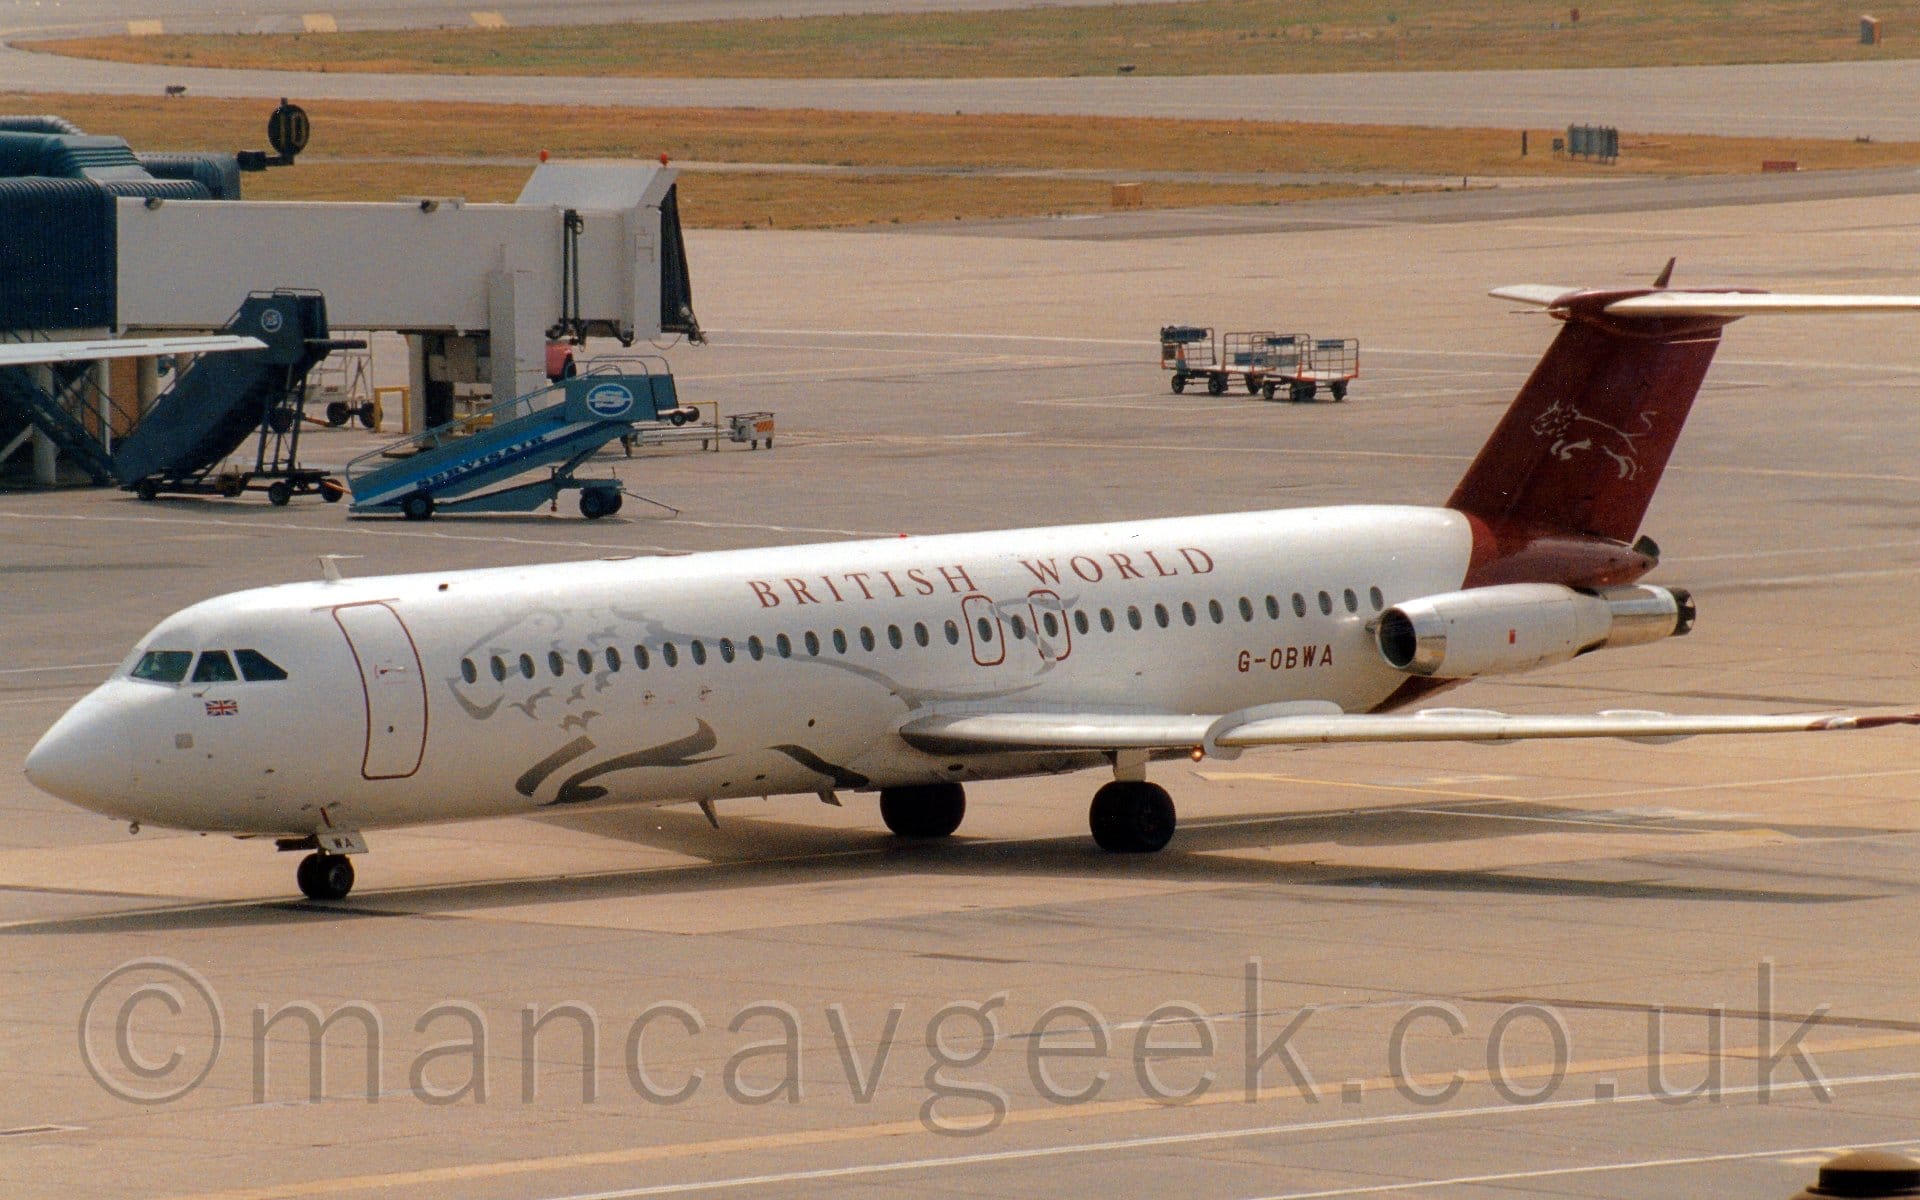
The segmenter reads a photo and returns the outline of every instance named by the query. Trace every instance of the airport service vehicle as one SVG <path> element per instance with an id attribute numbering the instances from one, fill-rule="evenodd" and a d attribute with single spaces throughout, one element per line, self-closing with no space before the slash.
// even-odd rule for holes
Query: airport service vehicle
<path id="1" fill-rule="evenodd" d="M 1920 722 L 1920 714 L 1672 715 L 1648 711 L 1536 716 L 1419 705 L 1454 685 L 1688 633 L 1696 610 L 1684 589 L 1642 583 L 1659 553 L 1638 529 L 1726 323 L 1754 313 L 1920 310 L 1920 297 L 1796 296 L 1644 288 L 1582 291 L 1522 285 L 1494 295 L 1543 307 L 1564 324 L 1444 507 L 1370 505 L 1238 513 L 657 557 L 293 583 L 212 598 L 162 620 L 108 680 L 59 719 L 26 758 L 28 778 L 56 796 L 123 821 L 271 839 L 304 857 L 297 882 L 310 898 L 345 897 L 368 830 L 596 803 L 696 804 L 713 820 L 719 802 L 750 796 L 876 791 L 884 823 L 903 837 L 949 836 L 962 823 L 966 782 L 1090 768 L 1109 771 L 1088 813 L 1094 841 L 1112 852 L 1155 852 L 1175 834 L 1175 804 L 1147 775 L 1155 760 L 1236 756 L 1249 747 L 1330 743 L 1605 737 L 1662 741 L 1689 735 L 1850 730 Z"/>
<path id="2" fill-rule="evenodd" d="M 1337 402 L 1345 399 L 1350 383 L 1359 376 L 1359 340 L 1352 338 L 1314 338 L 1309 334 L 1262 331 L 1229 332 L 1217 339 L 1211 327 L 1170 325 L 1160 329 L 1161 367 L 1171 372 L 1170 387 L 1175 394 L 1183 393 L 1191 380 L 1204 377 L 1209 395 L 1224 395 L 1237 378 L 1249 395 L 1260 394 L 1271 401 L 1283 386 L 1294 403 L 1313 399 L 1323 385 Z"/>
<path id="3" fill-rule="evenodd" d="M 677 428 L 699 414 L 696 408 L 679 404 L 673 378 L 664 361 L 653 356 L 595 358 L 585 369 L 536 390 L 376 448 L 349 461 L 344 471 L 354 514 L 398 514 L 410 520 L 429 520 L 437 511 L 483 513 L 525 512 L 556 501 L 562 491 L 577 490 L 580 513 L 589 520 L 610 516 L 622 507 L 624 490 L 618 478 L 580 478 L 574 472 L 613 440 L 630 437 L 643 427 L 663 423 Z M 515 478 L 545 470 L 530 482 L 508 483 Z"/>

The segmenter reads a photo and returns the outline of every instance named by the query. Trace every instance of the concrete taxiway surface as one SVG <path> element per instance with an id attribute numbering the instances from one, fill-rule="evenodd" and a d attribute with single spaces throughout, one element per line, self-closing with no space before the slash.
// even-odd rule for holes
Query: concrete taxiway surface
<path id="1" fill-rule="evenodd" d="M 1325 749 L 1164 767 L 1184 823 L 1171 849 L 1148 859 L 1100 855 L 1084 833 L 1092 775 L 976 787 L 963 833 L 945 846 L 896 844 L 864 796 L 725 805 L 717 832 L 694 811 L 591 811 L 374 835 L 352 900 L 332 907 L 293 900 L 292 863 L 261 844 L 123 828 L 36 794 L 10 766 L 0 779 L 0 1192 L 42 1197 L 1146 1196 L 1787 1196 L 1834 1146 L 1920 1141 L 1920 987 L 1909 933 L 1920 919 L 1920 740 L 1899 730 L 1823 737 L 1495 748 Z M 778 447 L 607 462 L 680 515 L 364 523 L 316 501 L 160 501 L 85 490 L 0 495 L 0 763 L 10 764 L 163 613 L 223 590 L 312 575 L 316 554 L 353 554 L 356 574 L 1313 503 L 1442 500 L 1554 330 L 1480 294 L 1500 282 L 1633 282 L 1678 253 L 1680 281 L 1831 291 L 1920 292 L 1920 232 L 1908 196 L 1158 237 L 697 233 L 689 240 L 699 308 L 714 345 L 669 351 L 687 398 L 779 412 Z M 1656 578 L 1694 588 L 1703 615 L 1692 637 L 1456 692 L 1455 702 L 1523 710 L 1782 710 L 1914 703 L 1912 595 L 1920 569 L 1920 356 L 1910 318 L 1737 324 L 1732 328 L 1646 526 L 1668 551 Z M 1171 394 L 1152 362 L 1154 329 L 1171 321 L 1361 336 L 1366 371 L 1343 406 Z M 340 463 L 369 436 L 315 432 L 309 459 Z M 330 1025 L 315 1085 L 300 1011 Z"/>
<path id="2" fill-rule="evenodd" d="M 1920 112 L 1908 100 L 1920 92 L 1920 61 L 1677 68 L 1349 74 L 945 80 L 792 80 L 467 76 L 216 70 L 88 62 L 0 47 L 0 79 L 19 92 L 157 93 L 169 85 L 186 85 L 194 95 L 668 107 L 766 107 L 882 111 L 1064 114 L 1540 129 L 1582 123 L 1613 124 L 1629 132 L 1920 140 Z"/>

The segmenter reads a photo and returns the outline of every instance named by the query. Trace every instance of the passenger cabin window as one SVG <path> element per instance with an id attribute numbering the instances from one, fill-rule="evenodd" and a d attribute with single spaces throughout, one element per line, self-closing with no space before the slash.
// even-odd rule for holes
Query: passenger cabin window
<path id="1" fill-rule="evenodd" d="M 191 651 L 158 650 L 145 652 L 131 671 L 131 678 L 170 684 L 184 681 L 193 658 Z"/>
<path id="2" fill-rule="evenodd" d="M 209 651 L 201 654 L 193 674 L 193 683 L 206 683 L 234 682 L 238 680 L 238 675 L 228 654 L 223 651 Z"/>
<path id="3" fill-rule="evenodd" d="M 578 651 L 576 656 L 580 671 L 584 674 L 592 674 L 595 670 L 593 657 L 590 651 L 583 648 Z"/>
<path id="4" fill-rule="evenodd" d="M 478 676 L 478 670 L 471 659 L 463 659 L 461 663 L 461 674 L 464 681 L 469 684 L 476 683 Z"/>

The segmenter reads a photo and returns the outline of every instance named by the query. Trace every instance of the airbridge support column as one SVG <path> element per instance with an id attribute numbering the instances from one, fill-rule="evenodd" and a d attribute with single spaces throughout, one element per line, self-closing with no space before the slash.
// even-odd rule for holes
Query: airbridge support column
<path id="1" fill-rule="evenodd" d="M 535 299 L 537 283 L 534 272 L 517 269 L 504 263 L 488 276 L 491 339 L 491 370 L 495 400 L 525 395 L 546 384 L 545 365 L 546 331 L 549 323 Z"/>

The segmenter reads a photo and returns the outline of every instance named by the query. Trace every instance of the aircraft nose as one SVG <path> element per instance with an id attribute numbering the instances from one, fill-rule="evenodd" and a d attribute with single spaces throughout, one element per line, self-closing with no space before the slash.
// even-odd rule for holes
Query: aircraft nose
<path id="1" fill-rule="evenodd" d="M 116 729 L 115 708 L 96 695 L 84 699 L 67 712 L 28 753 L 24 766 L 27 778 L 37 787 L 73 804 L 118 816 L 118 808 L 128 802 L 131 782 L 131 760 L 121 732 Z"/>

